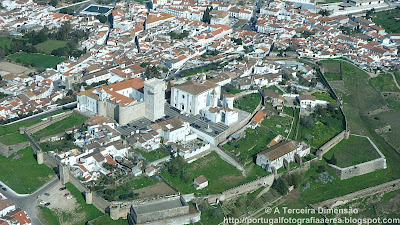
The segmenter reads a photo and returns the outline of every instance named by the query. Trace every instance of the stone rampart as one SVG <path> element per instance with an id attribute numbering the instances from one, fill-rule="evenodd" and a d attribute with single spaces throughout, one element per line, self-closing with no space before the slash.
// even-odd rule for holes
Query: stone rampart
<path id="1" fill-rule="evenodd" d="M 316 154 L 319 159 L 321 160 L 324 154 L 334 147 L 335 146 L 342 140 L 347 137 L 347 139 L 350 132 L 349 130 L 345 130 L 347 131 L 343 131 L 331 139 L 323 145 L 318 149 Z"/>
<path id="2" fill-rule="evenodd" d="M 12 145 L 6 145 L 0 142 L 0 155 L 2 155 L 8 158 L 8 157 L 22 149 L 26 148 L 26 147 L 30 146 L 30 142 L 28 141 L 29 142 L 25 142 Z"/>

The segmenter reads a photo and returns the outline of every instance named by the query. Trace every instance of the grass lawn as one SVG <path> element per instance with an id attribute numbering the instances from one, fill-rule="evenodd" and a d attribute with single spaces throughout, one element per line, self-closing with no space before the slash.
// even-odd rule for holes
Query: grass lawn
<path id="1" fill-rule="evenodd" d="M 231 84 L 227 84 L 227 85 L 222 86 L 221 89 L 222 94 L 236 94 L 244 91 L 246 90 L 241 90 L 236 88 L 232 85 Z"/>
<path id="2" fill-rule="evenodd" d="M 48 142 L 40 143 L 39 145 L 41 149 L 45 152 L 52 151 L 61 150 L 59 151 L 66 150 L 70 150 L 76 148 L 72 141 L 68 141 L 64 139 L 62 140 L 61 140 L 53 142 Z"/>
<path id="3" fill-rule="evenodd" d="M 247 129 L 245 137 L 243 137 L 237 141 L 231 141 L 224 145 L 223 144 L 223 148 L 230 152 L 234 154 L 243 162 L 250 160 L 252 160 L 254 155 L 266 149 L 268 144 L 276 135 L 276 134 L 270 131 L 264 127 L 258 127 L 255 129 Z"/>
<path id="4" fill-rule="evenodd" d="M 331 116 L 332 115 L 328 115 L 323 117 L 316 117 L 314 120 L 314 127 L 306 127 L 300 123 L 299 128 L 297 140 L 301 140 L 306 142 L 312 146 L 317 148 L 324 144 L 336 135 L 343 131 L 343 124 L 342 119 L 338 119 Z M 309 133 L 313 137 L 308 141 L 306 138 Z"/>
<path id="5" fill-rule="evenodd" d="M 28 148 L 23 149 L 12 155 L 8 158 L 0 155 L 0 180 L 11 188 L 18 193 L 22 194 L 31 193 L 35 191 L 40 187 L 50 180 L 54 177 L 54 172 L 44 164 L 40 165 L 37 162 L 34 156 L 34 153 L 31 147 L 26 147 Z M 23 157 L 17 159 L 13 158 L 18 155 Z"/>
<path id="6" fill-rule="evenodd" d="M 9 37 L 1 36 L 0 39 L 0 45 L 3 49 L 5 46 L 10 47 L 11 43 L 12 43 L 12 39 Z"/>
<path id="7" fill-rule="evenodd" d="M 137 149 L 135 150 L 139 153 L 145 158 L 151 162 L 152 162 L 159 159 L 163 158 L 170 155 L 170 153 L 165 148 L 161 147 L 162 148 L 159 148 L 150 152 L 140 151 L 142 150 Z"/>
<path id="8" fill-rule="evenodd" d="M 19 131 L 18 133 L 14 133 L 5 135 L 4 136 L 0 136 L 0 142 L 6 145 L 11 145 L 20 143 L 29 141 L 28 140 L 27 137 L 23 134 L 19 134 Z"/>
<path id="9" fill-rule="evenodd" d="M 234 107 L 250 113 L 254 113 L 253 112 L 256 108 L 260 102 L 261 98 L 262 97 L 258 94 L 260 93 L 251 93 L 253 94 L 246 95 L 239 99 L 235 100 L 234 105 Z"/>
<path id="10" fill-rule="evenodd" d="M 376 77 L 370 79 L 369 81 L 372 87 L 373 86 L 377 91 L 382 92 L 395 92 L 400 91 L 395 84 L 395 83 L 391 74 L 381 74 Z"/>
<path id="11" fill-rule="evenodd" d="M 46 207 L 43 207 L 41 206 L 39 207 L 40 211 L 41 222 L 44 222 L 44 224 L 49 225 L 60 225 L 60 222 L 57 215 L 54 211 L 51 210 Z"/>
<path id="12" fill-rule="evenodd" d="M 186 170 L 188 181 L 186 182 L 182 181 L 181 178 L 170 175 L 167 170 L 164 171 L 160 174 L 167 180 L 179 191 L 184 194 L 189 193 L 197 193 L 202 195 L 213 194 L 219 193 L 225 190 L 229 189 L 247 181 L 248 182 L 246 178 L 241 175 L 241 172 L 231 165 L 221 159 L 217 153 L 213 152 L 203 157 L 190 164 L 187 164 Z M 204 175 L 210 184 L 205 188 L 200 190 L 196 190 L 193 186 L 193 179 L 201 175 Z M 247 179 L 251 179 L 250 177 Z"/>
<path id="13" fill-rule="evenodd" d="M 400 71 L 395 71 L 394 73 L 397 83 L 400 84 Z"/>
<path id="14" fill-rule="evenodd" d="M 316 97 L 317 100 L 321 100 L 329 102 L 335 102 L 335 101 L 328 93 L 322 92 L 316 92 L 312 94 L 312 95 Z"/>
<path id="15" fill-rule="evenodd" d="M 40 43 L 35 46 L 37 50 L 46 54 L 48 54 L 50 55 L 52 51 L 59 48 L 64 47 L 67 45 L 68 41 L 54 40 L 47 40 L 47 41 Z"/>
<path id="16" fill-rule="evenodd" d="M 81 124 L 85 122 L 88 118 L 78 114 L 74 113 L 62 120 L 50 125 L 47 127 L 33 134 L 34 137 L 38 139 L 48 136 L 64 132 L 66 129 L 71 128 L 75 126 L 81 126 Z"/>
<path id="17" fill-rule="evenodd" d="M 351 135 L 348 139 L 344 139 L 327 153 L 324 156 L 325 159 L 330 159 L 334 153 L 337 160 L 337 166 L 342 167 L 342 168 L 358 164 L 379 158 L 379 155 L 368 140 L 368 139 L 361 137 Z"/>
<path id="18" fill-rule="evenodd" d="M 396 8 L 394 9 L 385 11 L 377 12 L 373 16 L 372 20 L 375 24 L 380 26 L 385 29 L 386 33 L 399 33 L 400 31 L 400 20 L 398 19 L 400 14 L 400 9 Z"/>
<path id="19" fill-rule="evenodd" d="M 56 57 L 56 56 L 40 54 L 26 53 L 16 53 L 11 55 L 7 56 L 7 60 L 8 59 L 15 62 L 20 63 L 24 65 L 33 66 L 37 68 L 55 68 L 57 64 L 66 60 L 65 58 Z"/>
<path id="20" fill-rule="evenodd" d="M 293 113 L 293 119 L 294 117 L 293 126 L 290 133 L 288 137 L 290 139 L 295 139 L 296 134 L 298 127 L 299 116 L 300 110 L 296 108 Z M 290 110 L 291 108 L 293 112 L 293 110 L 291 107 Z M 286 108 L 287 108 L 286 106 L 285 110 Z M 286 114 L 286 110 L 285 111 Z"/>
<path id="21" fill-rule="evenodd" d="M 107 214 L 104 215 L 94 220 L 91 224 L 94 225 L 127 225 L 129 220 L 125 219 L 112 220 L 111 217 Z"/>

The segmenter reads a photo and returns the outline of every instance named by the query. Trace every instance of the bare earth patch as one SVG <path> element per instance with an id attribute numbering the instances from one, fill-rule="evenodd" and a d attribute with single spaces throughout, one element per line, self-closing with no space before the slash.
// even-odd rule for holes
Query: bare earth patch
<path id="1" fill-rule="evenodd" d="M 3 70 L 11 73 L 18 74 L 28 74 L 32 72 L 32 73 L 37 71 L 35 69 L 26 67 L 16 64 L 5 61 L 1 61 L 0 64 L 0 70 Z"/>
<path id="2" fill-rule="evenodd" d="M 134 193 L 138 193 L 139 194 L 139 198 L 145 198 L 153 196 L 162 195 L 171 195 L 176 193 L 172 188 L 163 182 L 162 182 L 157 183 L 157 184 L 139 189 L 134 191 Z"/>

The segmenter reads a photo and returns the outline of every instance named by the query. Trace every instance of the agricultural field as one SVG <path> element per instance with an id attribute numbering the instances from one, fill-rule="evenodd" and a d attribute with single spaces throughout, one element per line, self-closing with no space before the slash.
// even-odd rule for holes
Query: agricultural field
<path id="1" fill-rule="evenodd" d="M 224 149 L 234 154 L 238 157 L 240 161 L 245 162 L 250 161 L 248 160 L 253 160 L 253 156 L 262 151 L 266 149 L 269 142 L 277 135 L 264 127 L 257 127 L 255 130 L 249 128 L 244 132 L 246 132 L 245 137 L 240 138 L 237 142 L 233 140 L 222 146 Z"/>
<path id="2" fill-rule="evenodd" d="M 370 85 L 374 87 L 378 92 L 395 92 L 400 91 L 395 84 L 395 83 L 391 74 L 386 73 L 382 73 L 376 77 L 370 79 L 369 81 Z"/>
<path id="3" fill-rule="evenodd" d="M 55 177 L 53 171 L 44 164 L 39 165 L 35 159 L 34 152 L 30 146 L 26 148 L 21 150 L 7 158 L 1 155 L 0 156 L 0 180 L 11 188 L 18 193 L 22 194 L 26 194 L 31 193 L 35 191 L 40 187 L 50 180 Z"/>
<path id="4" fill-rule="evenodd" d="M 50 55 L 52 51 L 59 48 L 64 47 L 67 45 L 68 41 L 54 40 L 47 40 L 47 41 L 40 43 L 36 45 L 35 46 L 37 50 L 43 53 Z"/>
<path id="5" fill-rule="evenodd" d="M 43 152 L 55 151 L 60 150 L 68 150 L 73 149 L 78 147 L 74 145 L 72 141 L 69 141 L 65 139 L 61 140 L 52 142 L 44 142 L 39 144 L 39 145 Z"/>
<path id="6" fill-rule="evenodd" d="M 386 33 L 400 33 L 400 8 L 395 8 L 395 9 L 378 12 L 375 12 L 373 16 L 372 20 L 375 24 L 380 26 L 385 29 Z"/>
<path id="7" fill-rule="evenodd" d="M 336 165 L 343 168 L 376 159 L 380 157 L 375 149 L 368 140 L 367 138 L 350 135 L 349 139 L 345 139 L 343 140 L 323 156 L 327 160 L 331 158 L 333 154 L 337 160 L 337 164 Z"/>
<path id="8" fill-rule="evenodd" d="M 62 58 L 54 56 L 41 54 L 31 53 L 16 53 L 8 56 L 7 55 L 7 59 L 13 61 L 17 63 L 20 63 L 24 65 L 31 66 L 37 68 L 55 68 L 57 64 L 66 60 L 65 58 Z"/>
<path id="9" fill-rule="evenodd" d="M 239 99 L 234 101 L 234 107 L 247 112 L 252 113 L 256 108 L 260 102 L 261 98 L 260 94 L 258 93 L 251 93 L 253 94 L 246 95 Z"/>

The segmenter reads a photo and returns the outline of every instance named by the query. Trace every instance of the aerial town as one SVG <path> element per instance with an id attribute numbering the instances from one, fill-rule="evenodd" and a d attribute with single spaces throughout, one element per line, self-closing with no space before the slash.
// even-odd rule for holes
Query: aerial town
<path id="1" fill-rule="evenodd" d="M 2 0 L 0 11 L 0 225 L 89 225 L 268 224 L 400 224 L 400 78 L 400 0 L 392 0 L 149 0 Z"/>

